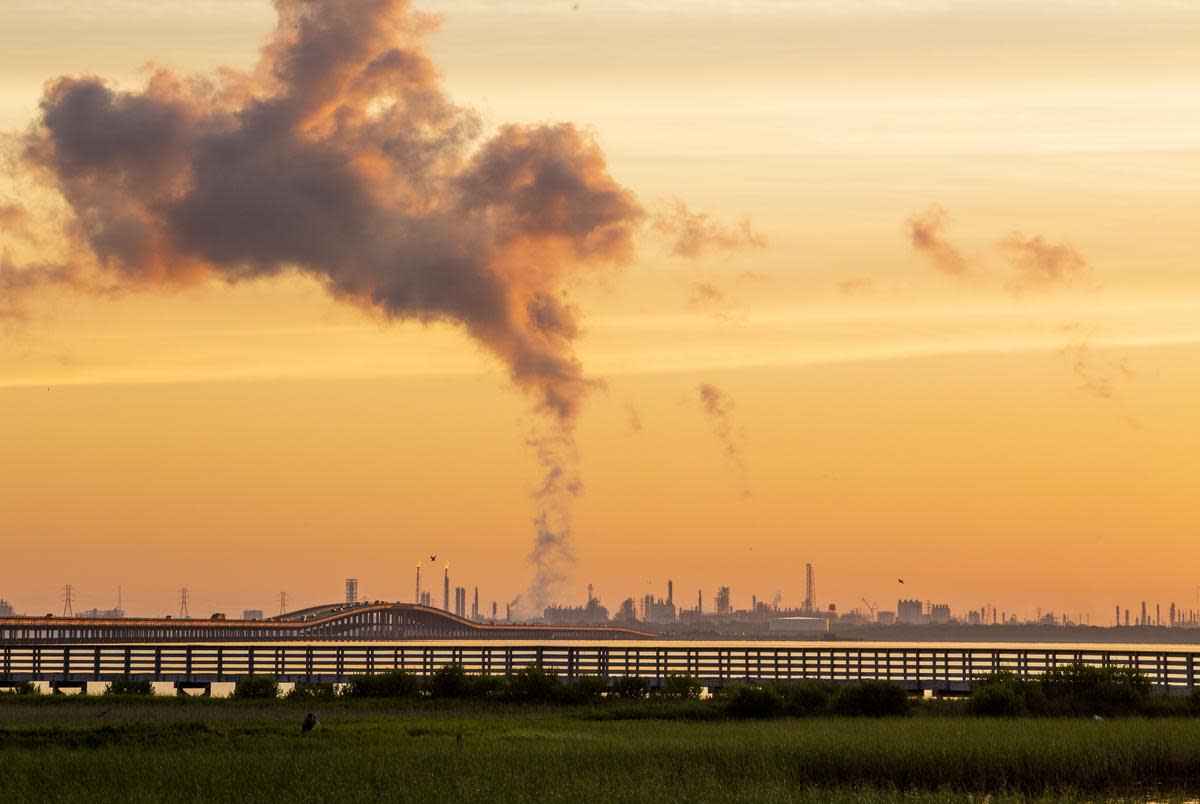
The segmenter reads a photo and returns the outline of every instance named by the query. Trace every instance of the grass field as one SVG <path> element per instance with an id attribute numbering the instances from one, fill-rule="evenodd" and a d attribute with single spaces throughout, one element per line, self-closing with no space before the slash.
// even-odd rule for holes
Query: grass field
<path id="1" fill-rule="evenodd" d="M 440 703 L 433 705 L 338 701 L 318 706 L 279 702 L 92 700 L 4 701 L 0 708 L 0 801 L 527 801 L 531 802 L 931 800 L 998 799 L 1183 799 L 1200 791 L 1200 720 L 996 719 L 919 716 L 888 719 L 822 718 L 758 721 L 654 719 L 620 720 L 618 711 L 588 707 L 552 708 Z M 322 718 L 319 728 L 301 737 L 299 723 L 311 708 Z"/>

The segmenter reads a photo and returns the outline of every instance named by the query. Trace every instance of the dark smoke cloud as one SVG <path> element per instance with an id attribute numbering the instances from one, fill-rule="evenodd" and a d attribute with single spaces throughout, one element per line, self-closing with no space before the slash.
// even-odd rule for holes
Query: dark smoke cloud
<path id="1" fill-rule="evenodd" d="M 1089 269 L 1088 263 L 1077 250 L 1065 243 L 1051 244 L 1040 235 L 1028 237 L 1018 232 L 1013 232 L 1001 241 L 999 247 L 1008 258 L 1018 278 L 1011 284 L 1014 289 L 1040 287 L 1067 282 L 1086 274 Z"/>
<path id="2" fill-rule="evenodd" d="M 730 227 L 715 220 L 705 213 L 692 212 L 682 201 L 675 200 L 670 209 L 656 214 L 652 220 L 653 229 L 673 238 L 671 253 L 676 256 L 692 259 L 701 257 L 712 251 L 730 252 L 747 248 L 761 249 L 766 247 L 768 238 L 754 230 L 750 218 L 744 218 L 736 227 Z"/>
<path id="3" fill-rule="evenodd" d="M 737 470 L 741 478 L 743 496 L 749 496 L 750 492 L 747 484 L 745 466 L 738 438 L 736 434 L 733 419 L 734 401 L 727 393 L 715 385 L 704 383 L 698 386 L 699 400 L 703 409 L 709 418 L 715 435 L 719 441 L 727 457 Z"/>
<path id="4" fill-rule="evenodd" d="M 945 238 L 944 232 L 948 219 L 947 213 L 940 205 L 934 204 L 922 213 L 909 218 L 906 225 L 909 238 L 913 249 L 929 258 L 934 267 L 941 272 L 950 275 L 962 276 L 969 272 L 969 267 L 961 252 Z"/>
<path id="5" fill-rule="evenodd" d="M 575 353 L 579 314 L 563 295 L 570 280 L 631 259 L 634 237 L 645 216 L 634 195 L 611 178 L 598 145 L 573 124 L 505 126 L 484 140 L 477 115 L 449 101 L 420 42 L 433 26 L 404 0 L 274 0 L 279 21 L 254 70 L 188 78 L 159 69 L 140 91 L 125 91 L 98 77 L 62 77 L 47 83 L 36 123 L 20 142 L 22 169 L 39 188 L 60 196 L 67 221 L 48 216 L 38 224 L 57 232 L 69 257 L 62 264 L 22 265 L 8 253 L 0 265 L 0 289 L 8 302 L 35 288 L 62 283 L 88 291 L 105 285 L 132 290 L 216 280 L 232 282 L 293 272 L 313 278 L 338 298 L 393 319 L 456 324 L 499 359 L 548 420 L 535 446 L 546 480 L 539 491 L 530 603 L 544 601 L 570 557 L 569 501 L 579 491 L 572 434 L 580 404 L 592 385 Z M 681 250 L 698 250 L 711 228 L 703 228 Z"/>
<path id="6" fill-rule="evenodd" d="M 642 212 L 633 194 L 609 177 L 602 152 L 589 137 L 570 124 L 504 127 L 484 142 L 476 115 L 449 102 L 419 41 L 430 26 L 401 0 L 275 0 L 279 23 L 251 76 L 224 72 L 212 78 L 184 78 L 160 69 L 141 92 L 121 92 L 100 78 L 60 78 L 47 85 L 39 121 L 24 143 L 27 164 L 62 194 L 73 216 L 68 229 L 96 267 L 131 285 L 196 282 L 210 277 L 231 281 L 296 271 L 315 278 L 337 297 L 395 318 L 457 323 L 505 363 L 515 383 L 535 396 L 540 409 L 570 423 L 590 385 L 572 348 L 578 332 L 577 311 L 563 299 L 562 286 L 573 275 L 630 258 Z"/>

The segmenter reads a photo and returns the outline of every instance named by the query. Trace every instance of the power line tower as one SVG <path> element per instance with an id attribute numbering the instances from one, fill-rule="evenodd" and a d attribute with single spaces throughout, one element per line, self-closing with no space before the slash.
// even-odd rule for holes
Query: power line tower
<path id="1" fill-rule="evenodd" d="M 180 589 L 180 604 L 179 617 L 186 619 L 191 617 L 188 609 L 189 591 L 186 587 Z"/>
<path id="2" fill-rule="evenodd" d="M 63 616 L 73 616 L 73 588 L 71 584 L 66 584 L 64 588 L 63 597 L 64 606 L 63 611 Z"/>
<path id="3" fill-rule="evenodd" d="M 287 595 L 285 591 L 281 591 L 279 594 L 279 615 L 281 616 L 285 614 L 287 610 Z"/>

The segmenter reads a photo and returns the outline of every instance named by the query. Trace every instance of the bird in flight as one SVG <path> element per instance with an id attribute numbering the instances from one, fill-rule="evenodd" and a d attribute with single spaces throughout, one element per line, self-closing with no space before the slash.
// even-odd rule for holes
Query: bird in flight
<path id="1" fill-rule="evenodd" d="M 899 584 L 903 584 L 906 582 L 902 579 L 898 578 L 897 580 Z"/>
<path id="2" fill-rule="evenodd" d="M 430 557 L 431 562 L 432 561 L 436 561 L 437 560 L 437 556 L 436 554 L 432 554 Z"/>

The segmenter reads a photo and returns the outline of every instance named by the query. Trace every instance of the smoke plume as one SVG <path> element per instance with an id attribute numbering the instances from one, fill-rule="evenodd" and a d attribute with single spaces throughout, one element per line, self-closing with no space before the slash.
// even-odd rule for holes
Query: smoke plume
<path id="1" fill-rule="evenodd" d="M 699 400 L 703 409 L 710 420 L 714 434 L 719 441 L 727 457 L 737 470 L 741 478 L 743 496 L 749 496 L 750 492 L 746 478 L 745 466 L 738 438 L 735 429 L 732 415 L 734 403 L 727 393 L 715 385 L 705 383 L 698 386 Z"/>
<path id="2" fill-rule="evenodd" d="M 712 251 L 730 252 L 746 248 L 766 248 L 768 238 L 753 229 L 750 217 L 744 218 L 736 227 L 730 227 L 715 220 L 706 213 L 693 212 L 683 202 L 676 199 L 670 209 L 656 214 L 652 221 L 653 229 L 672 238 L 671 254 L 686 258 L 699 258 Z"/>
<path id="3" fill-rule="evenodd" d="M 704 282 L 695 282 L 692 287 L 692 293 L 689 299 L 688 306 L 693 308 L 703 306 L 709 304 L 716 304 L 725 300 L 725 293 L 713 284 Z"/>
<path id="4" fill-rule="evenodd" d="M 49 215 L 38 224 L 57 229 L 66 256 L 56 264 L 21 264 L 6 254 L 0 266 L 0 290 L 8 301 L 47 284 L 67 284 L 87 290 L 108 283 L 125 291 L 217 280 L 231 283 L 294 272 L 314 279 L 335 297 L 391 319 L 455 323 L 503 363 L 514 382 L 545 416 L 547 433 L 534 442 L 546 478 L 537 495 L 534 603 L 561 577 L 560 564 L 569 558 L 569 501 L 578 491 L 572 434 L 577 411 L 591 386 L 573 349 L 579 330 L 577 310 L 564 300 L 564 289 L 573 279 L 632 258 L 634 233 L 645 218 L 635 196 L 609 176 L 602 151 L 589 136 L 571 124 L 504 126 L 485 140 L 476 114 L 449 101 L 421 44 L 433 24 L 402 0 L 274 0 L 279 22 L 251 73 L 222 70 L 210 76 L 186 77 L 160 68 L 141 90 L 127 92 L 98 77 L 61 77 L 47 83 L 36 123 L 21 141 L 23 167 L 39 186 L 61 197 L 66 222 Z M 697 250 L 706 228 L 681 250 Z"/>
<path id="5" fill-rule="evenodd" d="M 1014 231 L 1000 242 L 999 247 L 1006 254 L 1018 278 L 1010 285 L 1017 290 L 1034 287 L 1041 287 L 1070 281 L 1087 273 L 1089 268 L 1087 261 L 1077 250 L 1066 244 L 1050 244 L 1040 234 L 1029 237 Z"/>
<path id="6" fill-rule="evenodd" d="M 1091 344 L 1089 334 L 1076 324 L 1064 326 L 1063 331 L 1069 334 L 1070 338 L 1062 350 L 1072 364 L 1072 369 L 1079 383 L 1080 390 L 1099 399 L 1112 399 L 1119 385 L 1132 379 L 1136 374 L 1125 357 L 1111 357 L 1097 351 Z"/>
<path id="7" fill-rule="evenodd" d="M 945 274 L 960 276 L 969 273 L 969 267 L 961 252 L 945 238 L 944 232 L 948 219 L 947 213 L 940 205 L 934 204 L 922 213 L 914 216 L 907 221 L 907 231 L 913 249 L 929 258 L 935 268 Z"/>

